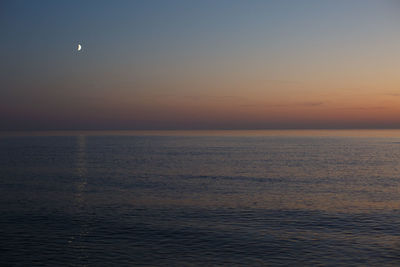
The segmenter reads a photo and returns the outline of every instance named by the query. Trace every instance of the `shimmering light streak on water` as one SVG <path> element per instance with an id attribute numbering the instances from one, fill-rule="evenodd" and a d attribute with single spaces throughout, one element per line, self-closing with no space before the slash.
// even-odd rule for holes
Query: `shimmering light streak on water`
<path id="1" fill-rule="evenodd" d="M 400 139 L 393 132 L 382 137 L 372 137 L 368 134 L 361 138 L 330 134 L 240 135 L 236 134 L 207 136 L 179 135 L 79 134 L 0 137 L 0 249 L 2 262 L 12 265 L 144 265 L 224 265 L 335 264 L 364 265 L 395 264 L 400 262 Z"/>

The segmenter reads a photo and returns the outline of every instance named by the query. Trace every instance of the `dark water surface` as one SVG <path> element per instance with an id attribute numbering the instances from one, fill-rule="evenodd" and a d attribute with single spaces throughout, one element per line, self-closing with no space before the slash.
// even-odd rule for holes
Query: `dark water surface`
<path id="1" fill-rule="evenodd" d="M 0 137 L 0 257 L 2 266 L 39 266 L 43 265 L 72 266 L 148 265 L 157 266 L 224 265 L 376 265 L 400 265 L 400 131 L 398 136 L 362 137 L 335 135 L 269 135 L 159 136 L 83 134 Z"/>

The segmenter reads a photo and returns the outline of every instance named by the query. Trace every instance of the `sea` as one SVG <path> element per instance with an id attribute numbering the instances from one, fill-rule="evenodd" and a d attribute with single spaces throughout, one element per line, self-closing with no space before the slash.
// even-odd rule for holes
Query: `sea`
<path id="1" fill-rule="evenodd" d="M 0 266 L 400 266 L 400 130 L 270 130 L 266 131 L 105 131 L 67 132 L 0 132 Z"/>

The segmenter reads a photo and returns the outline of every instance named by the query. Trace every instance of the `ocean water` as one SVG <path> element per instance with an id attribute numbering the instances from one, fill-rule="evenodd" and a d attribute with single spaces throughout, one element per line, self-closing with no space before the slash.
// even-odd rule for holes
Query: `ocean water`
<path id="1" fill-rule="evenodd" d="M 400 265 L 400 132 L 381 133 L 327 132 L 271 132 L 253 134 L 220 132 L 214 134 L 176 133 L 87 133 L 28 134 L 0 137 L 0 257 L 2 266 L 132 266 L 211 266 L 348 265 Z"/>

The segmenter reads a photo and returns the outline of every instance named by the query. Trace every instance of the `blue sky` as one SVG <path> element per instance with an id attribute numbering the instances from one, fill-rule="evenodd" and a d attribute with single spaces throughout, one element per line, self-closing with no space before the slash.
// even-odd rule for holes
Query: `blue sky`
<path id="1" fill-rule="evenodd" d="M 2 1 L 0 5 L 0 32 L 2 39 L 0 46 L 1 89 L 0 96 L 2 130 L 15 129 L 78 129 L 85 127 L 92 129 L 237 128 L 299 127 L 294 121 L 302 120 L 305 127 L 348 127 L 355 125 L 370 127 L 396 127 L 398 121 L 386 119 L 395 113 L 396 100 L 384 98 L 381 93 L 395 95 L 400 84 L 396 76 L 399 65 L 399 4 L 395 1 L 233 1 Z M 370 125 L 364 123 L 369 114 L 355 114 L 353 120 L 340 122 L 340 117 L 334 118 L 335 109 L 374 108 L 384 106 L 388 111 Z M 311 116 L 308 110 L 295 111 L 300 103 L 327 103 L 320 112 L 326 115 L 326 119 Z M 262 108 L 241 110 L 245 106 L 282 107 L 273 111 Z M 80 42 L 84 49 L 78 53 L 75 48 Z M 217 118 L 211 118 L 207 110 L 213 110 Z M 349 102 L 348 98 L 358 98 L 358 102 Z M 269 112 L 278 114 L 272 120 Z M 371 103 L 372 99 L 378 99 L 378 103 Z"/>

